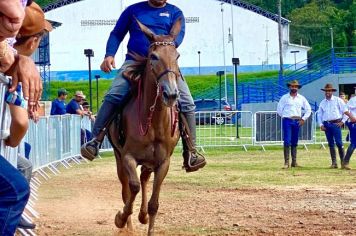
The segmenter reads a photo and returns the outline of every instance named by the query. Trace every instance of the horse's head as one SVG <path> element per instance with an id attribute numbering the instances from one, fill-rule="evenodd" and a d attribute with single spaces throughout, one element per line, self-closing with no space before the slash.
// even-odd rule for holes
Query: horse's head
<path id="1" fill-rule="evenodd" d="M 181 20 L 183 19 L 178 19 L 174 24 L 171 30 L 169 35 L 157 35 L 153 33 L 150 29 L 137 20 L 137 22 L 142 31 L 150 41 L 150 46 L 148 56 L 147 63 L 151 68 L 152 73 L 154 76 L 161 90 L 162 98 L 164 104 L 170 107 L 174 106 L 177 102 L 179 94 L 177 83 L 178 78 L 180 77 L 180 73 L 177 61 L 179 57 L 179 53 L 177 52 L 176 47 L 174 42 L 176 37 L 179 33 L 181 29 Z"/>

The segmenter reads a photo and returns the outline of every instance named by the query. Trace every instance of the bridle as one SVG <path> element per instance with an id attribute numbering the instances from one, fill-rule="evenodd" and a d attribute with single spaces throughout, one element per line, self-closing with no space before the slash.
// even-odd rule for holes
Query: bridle
<path id="1" fill-rule="evenodd" d="M 174 74 L 177 81 L 178 77 L 178 76 L 176 72 L 169 68 L 166 68 L 164 71 L 157 75 L 157 74 L 154 70 L 152 63 L 150 63 L 152 73 L 155 75 L 156 79 L 156 95 L 154 101 L 154 103 L 150 106 L 149 111 L 150 111 L 148 116 L 147 119 L 145 127 L 143 127 L 143 124 L 139 121 L 140 135 L 143 136 L 147 135 L 148 131 L 152 124 L 153 113 L 154 113 L 158 98 L 161 92 L 161 87 L 159 86 L 159 82 L 162 77 L 170 73 Z M 176 106 L 175 112 L 171 107 L 171 121 L 174 116 L 174 121 L 172 125 L 171 133 L 171 137 L 173 137 L 175 131 L 177 126 L 178 120 L 178 106 Z M 142 95 L 141 86 L 141 81 L 143 80 L 139 80 L 138 89 L 138 113 L 140 117 L 141 111 L 141 103 L 140 103 Z M 175 48 L 175 43 L 171 41 L 172 42 L 154 42 L 150 44 L 149 48 L 153 47 L 154 46 L 174 46 Z"/>

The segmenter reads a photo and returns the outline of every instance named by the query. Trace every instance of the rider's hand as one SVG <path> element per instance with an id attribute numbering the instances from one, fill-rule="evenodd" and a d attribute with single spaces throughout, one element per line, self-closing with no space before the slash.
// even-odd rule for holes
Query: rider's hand
<path id="1" fill-rule="evenodd" d="M 15 63 L 10 70 L 6 72 L 7 75 L 12 76 L 12 83 L 9 92 L 14 92 L 16 89 L 19 82 L 23 83 L 22 84 L 23 94 L 25 100 L 28 100 L 28 111 L 33 112 L 37 111 L 38 107 L 38 102 L 41 98 L 42 92 L 42 82 L 38 71 L 32 59 L 26 56 L 18 55 L 18 62 Z"/>
<path id="2" fill-rule="evenodd" d="M 104 73 L 110 73 L 114 67 L 115 68 L 116 68 L 115 64 L 115 60 L 113 56 L 107 56 L 102 63 L 100 67 L 102 71 L 106 72 Z"/>
<path id="3" fill-rule="evenodd" d="M 322 131 L 326 131 L 326 128 L 322 125 L 321 127 L 320 125 L 320 130 Z"/>
<path id="4" fill-rule="evenodd" d="M 16 36 L 16 35 L 22 24 L 25 14 L 24 9 L 19 0 L 0 0 L 0 41 L 4 40 L 3 39 Z"/>

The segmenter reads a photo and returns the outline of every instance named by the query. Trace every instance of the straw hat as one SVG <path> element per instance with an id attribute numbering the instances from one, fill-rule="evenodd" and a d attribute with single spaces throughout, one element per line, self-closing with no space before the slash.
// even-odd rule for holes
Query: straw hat
<path id="1" fill-rule="evenodd" d="M 32 2 L 29 6 L 25 8 L 25 17 L 22 25 L 17 36 L 17 38 L 32 36 L 42 32 L 44 30 L 48 32 L 51 32 L 53 28 L 51 24 L 46 20 L 45 19 L 45 15 L 43 11 L 39 5 L 34 2 Z"/>
<path id="2" fill-rule="evenodd" d="M 76 91 L 75 96 L 80 97 L 84 99 L 85 99 L 85 96 L 82 91 Z"/>

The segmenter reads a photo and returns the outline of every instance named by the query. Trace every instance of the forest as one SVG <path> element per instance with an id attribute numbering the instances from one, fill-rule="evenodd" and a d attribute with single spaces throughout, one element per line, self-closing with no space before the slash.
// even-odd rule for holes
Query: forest
<path id="1" fill-rule="evenodd" d="M 355 51 L 356 47 L 356 0 L 282 0 L 282 17 L 286 18 L 291 21 L 290 26 L 290 43 L 301 44 L 312 47 L 309 55 L 314 55 L 331 48 L 331 31 L 333 36 L 334 47 L 340 47 L 347 48 L 348 51 Z M 278 0 L 243 0 L 245 1 L 277 14 L 278 12 Z M 45 6 L 56 1 L 57 0 L 37 0 L 36 2 L 42 6 Z"/>

